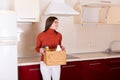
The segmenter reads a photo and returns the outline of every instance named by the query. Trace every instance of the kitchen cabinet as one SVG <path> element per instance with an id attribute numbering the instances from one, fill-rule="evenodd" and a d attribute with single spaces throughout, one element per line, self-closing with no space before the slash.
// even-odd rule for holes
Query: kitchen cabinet
<path id="1" fill-rule="evenodd" d="M 38 22 L 39 21 L 40 11 L 39 13 L 40 7 L 40 3 L 39 2 L 41 1 L 37 0 L 15 0 L 15 9 L 17 16 L 17 21 L 20 22 Z"/>
<path id="2" fill-rule="evenodd" d="M 111 1 L 112 4 L 120 4 L 120 0 L 108 0 Z"/>
<path id="3" fill-rule="evenodd" d="M 79 63 L 80 69 L 81 80 L 120 80 L 120 58 L 110 58 L 106 59 L 102 59 L 94 60 L 90 60 L 82 61 Z"/>
<path id="4" fill-rule="evenodd" d="M 109 75 L 110 79 L 108 80 L 120 80 L 120 58 L 113 58 L 109 59 L 109 64 L 108 62 L 109 70 Z"/>
<path id="5" fill-rule="evenodd" d="M 79 65 L 79 61 L 75 61 L 71 62 L 67 62 L 67 65 L 62 65 L 61 68 L 61 79 L 59 80 L 81 80 L 80 77 L 80 71 L 79 73 L 80 70 Z"/>
<path id="6" fill-rule="evenodd" d="M 104 5 L 90 4 L 86 5 L 76 4 L 76 6 L 74 6 L 74 9 L 78 11 L 80 14 L 76 16 L 74 16 L 74 23 L 79 24 L 105 24 L 106 23 L 106 19 L 107 13 L 109 6 Z"/>
<path id="7" fill-rule="evenodd" d="M 33 65 L 21 66 L 18 67 L 18 76 L 19 74 L 18 79 L 19 80 L 42 80 L 42 77 L 40 71 L 40 67 L 38 63 L 37 65 Z"/>
<path id="8" fill-rule="evenodd" d="M 120 0 L 91 0 L 93 1 L 87 0 L 80 0 L 80 3 L 83 4 L 93 4 L 97 3 L 95 4 L 100 3 L 98 4 L 102 3 L 100 4 L 104 3 L 102 4 L 108 3 L 115 4 L 119 4 L 120 2 Z"/>
<path id="9" fill-rule="evenodd" d="M 106 59 L 97 59 L 89 60 L 75 61 L 67 62 L 67 64 L 66 65 L 62 65 L 61 68 L 61 75 L 60 80 L 120 80 L 120 58 L 108 58 Z M 40 68 L 39 64 L 35 64 L 37 65 L 33 65 L 19 66 L 18 69 L 18 76 L 19 74 L 18 80 L 42 80 L 42 77 L 40 72 Z"/>
<path id="10" fill-rule="evenodd" d="M 80 80 L 108 80 L 108 73 L 107 75 L 108 71 L 108 67 L 106 63 L 106 60 L 102 59 L 100 60 L 93 60 L 81 61 L 79 65 L 81 67 L 80 70 L 81 74 L 80 75 L 82 76 Z"/>
<path id="11" fill-rule="evenodd" d="M 23 66 L 19 66 L 18 69 L 18 76 L 19 74 L 18 80 L 42 80 L 42 76 L 40 72 L 40 68 L 39 64 L 37 65 L 33 65 Z M 61 68 L 61 79 L 59 80 L 80 80 L 80 76 L 79 71 L 80 67 L 79 69 L 79 61 L 74 61 L 72 62 L 67 62 L 67 65 L 62 65 Z"/>
<path id="12" fill-rule="evenodd" d="M 119 16 L 120 12 L 120 5 L 113 5 L 115 6 L 111 6 L 108 11 L 107 20 L 107 24 L 120 24 L 120 14 Z"/>
<path id="13" fill-rule="evenodd" d="M 67 62 L 67 65 L 63 65 L 61 69 L 61 80 L 69 80 L 67 79 L 72 80 L 110 80 L 109 76 L 111 75 L 107 73 L 109 73 L 109 70 L 108 61 L 109 63 L 108 59 L 94 59 L 96 60 L 91 60 L 79 61 Z"/>

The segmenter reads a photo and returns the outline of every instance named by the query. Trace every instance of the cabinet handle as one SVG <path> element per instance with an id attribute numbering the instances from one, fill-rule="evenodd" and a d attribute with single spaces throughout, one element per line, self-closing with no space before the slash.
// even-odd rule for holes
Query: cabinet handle
<path id="1" fill-rule="evenodd" d="M 90 65 L 90 66 L 94 65 L 98 65 L 103 63 L 93 63 L 88 65 Z"/>
<path id="2" fill-rule="evenodd" d="M 109 61 L 112 63 L 120 63 L 120 61 Z"/>
<path id="3" fill-rule="evenodd" d="M 29 71 L 37 71 L 41 69 L 38 68 L 34 68 L 36 69 L 29 69 Z"/>
<path id="4" fill-rule="evenodd" d="M 67 67 L 76 67 L 76 65 L 69 65 L 65 66 L 62 66 L 66 68 Z"/>
<path id="5" fill-rule="evenodd" d="M 116 68 L 111 68 L 111 70 L 120 69 L 120 67 L 114 67 Z"/>

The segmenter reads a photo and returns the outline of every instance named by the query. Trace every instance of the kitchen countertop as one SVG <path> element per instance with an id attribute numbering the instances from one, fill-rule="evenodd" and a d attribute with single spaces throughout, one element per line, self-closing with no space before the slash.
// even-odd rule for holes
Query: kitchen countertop
<path id="1" fill-rule="evenodd" d="M 76 61 L 90 60 L 98 59 L 102 59 L 113 58 L 120 58 L 120 54 L 110 54 L 102 52 L 93 52 L 89 53 L 77 53 L 67 54 L 74 57 L 77 57 L 75 58 L 67 58 L 67 62 Z M 40 56 L 36 56 L 38 57 L 30 57 L 18 58 L 18 66 L 22 66 L 29 65 L 39 64 L 40 62 Z"/>

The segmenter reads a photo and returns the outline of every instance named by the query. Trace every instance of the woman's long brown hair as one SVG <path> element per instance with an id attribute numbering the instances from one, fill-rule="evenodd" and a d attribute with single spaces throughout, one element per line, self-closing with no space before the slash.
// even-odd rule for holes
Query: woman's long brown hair
<path id="1" fill-rule="evenodd" d="M 55 20 L 59 18 L 52 16 L 51 16 L 49 17 L 48 17 L 46 21 L 45 28 L 44 32 L 45 32 L 50 28 L 54 21 Z"/>

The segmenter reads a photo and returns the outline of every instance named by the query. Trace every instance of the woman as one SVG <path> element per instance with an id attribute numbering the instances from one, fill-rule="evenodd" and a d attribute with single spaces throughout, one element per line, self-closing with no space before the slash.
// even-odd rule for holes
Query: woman
<path id="1" fill-rule="evenodd" d="M 40 68 L 43 79 L 44 80 L 51 80 L 52 77 L 52 80 L 60 80 L 60 75 L 61 69 L 60 65 L 52 66 L 48 66 L 43 62 L 43 58 L 45 53 L 45 47 L 48 46 L 50 50 L 51 49 L 56 49 L 58 44 L 59 45 L 60 45 L 62 49 L 64 49 L 61 45 L 62 37 L 61 33 L 57 32 L 56 30 L 58 26 L 58 18 L 57 18 L 53 16 L 47 18 L 45 26 L 45 30 L 42 32 L 38 34 L 36 42 L 36 50 L 37 52 L 42 54 L 40 64 Z"/>

